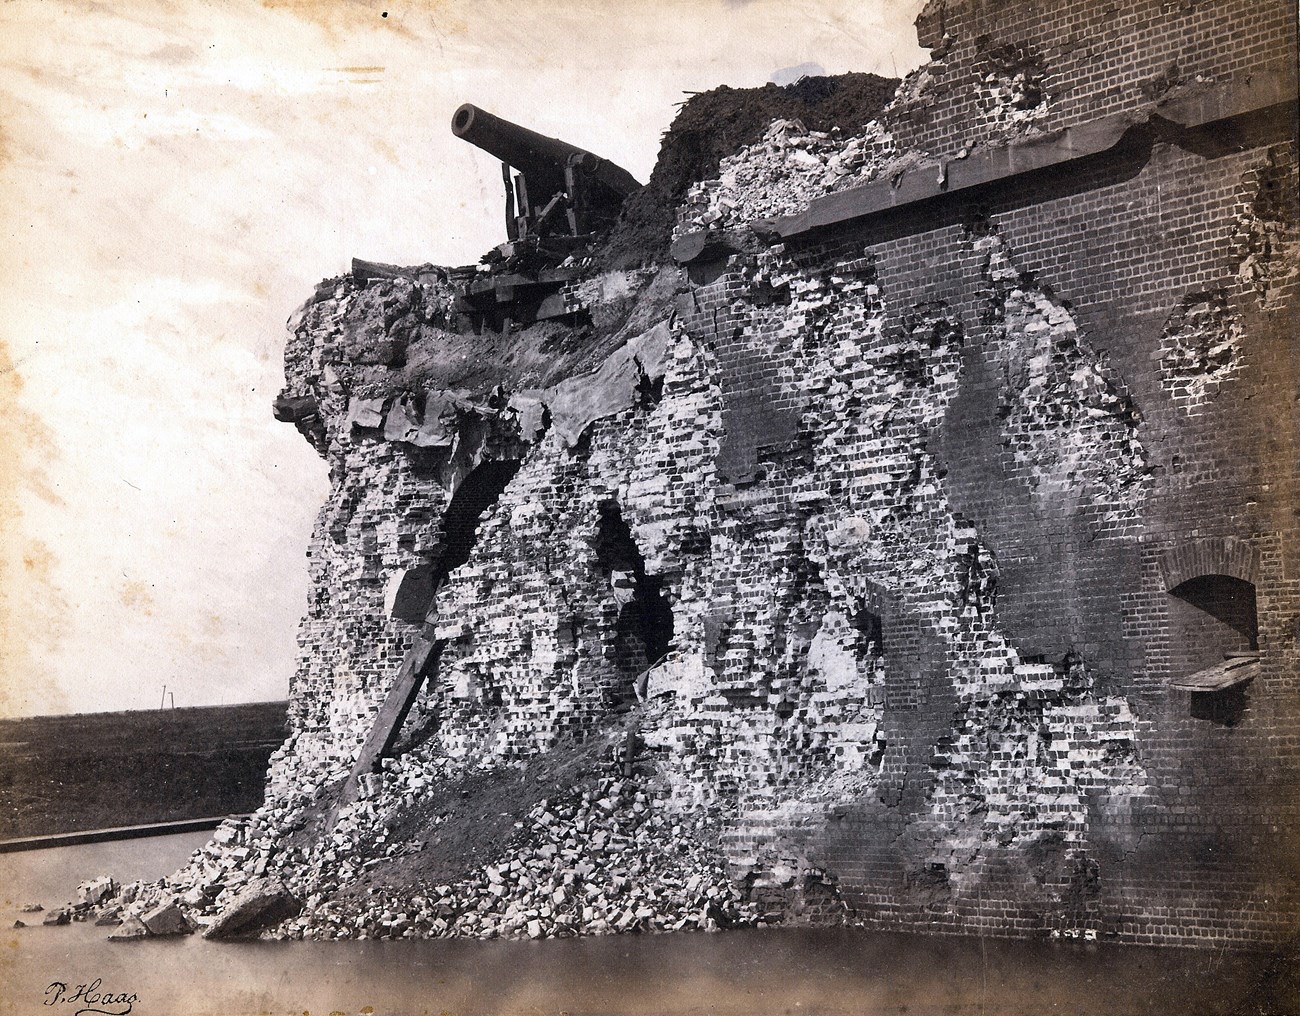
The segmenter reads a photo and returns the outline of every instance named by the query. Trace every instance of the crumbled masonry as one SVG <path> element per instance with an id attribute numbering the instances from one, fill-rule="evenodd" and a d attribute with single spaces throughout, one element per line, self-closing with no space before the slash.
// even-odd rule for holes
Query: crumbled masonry
<path id="1" fill-rule="evenodd" d="M 854 124 L 799 121 L 784 92 L 719 90 L 688 102 L 689 127 L 667 133 L 661 167 L 608 234 L 564 237 L 564 251 L 517 236 L 472 268 L 374 266 L 323 283 L 291 321 L 279 418 L 293 423 L 328 463 L 332 485 L 308 549 L 312 586 L 289 703 L 293 733 L 272 761 L 265 805 L 250 819 L 227 822 L 183 870 L 153 886 L 94 883 L 75 913 L 225 937 L 537 937 L 786 924 L 1247 947 L 1285 942 L 1300 921 L 1300 797 L 1300 518 L 1297 514 L 1297 222 L 1293 4 L 1240 0 L 1059 6 L 934 0 L 917 21 L 933 59 Z M 691 149 L 704 107 L 735 140 L 726 152 Z M 970 158 L 992 169 L 969 187 L 945 193 L 950 167 Z M 848 201 L 867 185 L 899 194 L 896 205 Z M 837 117 L 878 85 L 854 76 Z M 786 223 L 816 200 L 829 200 L 816 224 Z M 1051 148 L 1094 133 L 1088 155 Z M 1215 691 L 1181 691 L 1214 667 Z"/>
<path id="2" fill-rule="evenodd" d="M 1191 412 L 1211 398 L 1220 384 L 1228 380 L 1239 367 L 1241 336 L 1240 325 L 1233 319 L 1223 292 L 1189 295 L 1170 317 L 1163 336 L 1161 362 L 1164 384 L 1175 400 Z"/>

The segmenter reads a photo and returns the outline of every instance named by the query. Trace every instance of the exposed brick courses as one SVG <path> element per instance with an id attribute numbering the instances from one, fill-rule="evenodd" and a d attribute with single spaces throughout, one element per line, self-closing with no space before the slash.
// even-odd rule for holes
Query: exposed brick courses
<path id="1" fill-rule="evenodd" d="M 402 371 L 413 318 L 452 328 L 446 277 L 327 283 L 297 321 L 286 356 L 287 395 L 318 407 L 298 424 L 329 461 L 334 486 L 311 543 L 313 587 L 292 694 L 294 736 L 272 772 L 272 810 L 345 774 L 419 625 L 383 615 L 384 590 L 408 568 L 438 560 L 447 508 L 482 461 L 521 465 L 479 520 L 470 554 L 435 594 L 423 631 L 442 646 L 437 668 L 415 701 L 400 754 L 372 778 L 368 801 L 394 803 L 428 781 L 536 756 L 637 713 L 629 753 L 654 771 L 654 807 L 719 823 L 721 859 L 753 912 L 791 921 L 958 933 L 1061 936 L 1242 947 L 1285 941 L 1300 918 L 1294 847 L 1300 837 L 1300 526 L 1295 419 L 1300 387 L 1294 122 L 1272 110 L 1187 130 L 1151 123 L 1134 143 L 1065 165 L 773 243 L 753 243 L 626 281 L 599 341 L 612 347 L 666 324 L 662 356 L 637 360 L 633 393 L 562 434 L 543 392 L 511 379 L 472 392 Z M 738 154 L 689 198 L 681 219 L 741 229 L 745 219 L 878 173 L 1140 109 L 1175 88 L 1208 88 L 1258 72 L 1294 69 L 1295 5 L 1218 0 L 1191 3 L 935 0 L 917 23 L 936 59 L 905 81 L 897 99 L 858 139 L 802 138 L 788 126 Z M 1228 651 L 1260 653 L 1250 684 L 1206 699 L 1169 683 Z M 447 440 L 384 428 L 396 398 L 448 408 Z M 671 610 L 671 652 L 659 661 L 633 623 L 652 589 Z M 604 558 L 602 527 L 616 513 L 635 544 L 637 564 Z M 571 287 L 601 321 L 601 288 Z"/>

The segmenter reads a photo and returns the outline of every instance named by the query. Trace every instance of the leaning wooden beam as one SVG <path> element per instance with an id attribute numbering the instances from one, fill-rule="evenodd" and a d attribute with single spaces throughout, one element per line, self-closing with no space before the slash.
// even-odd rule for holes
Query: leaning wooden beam
<path id="1" fill-rule="evenodd" d="M 372 771 L 377 761 L 391 750 L 425 677 L 435 669 L 444 644 L 442 640 L 431 640 L 423 635 L 417 636 L 404 658 L 393 684 L 379 709 L 359 755 L 342 789 L 328 823 L 329 828 L 333 827 L 342 808 L 356 801 L 362 776 Z"/>

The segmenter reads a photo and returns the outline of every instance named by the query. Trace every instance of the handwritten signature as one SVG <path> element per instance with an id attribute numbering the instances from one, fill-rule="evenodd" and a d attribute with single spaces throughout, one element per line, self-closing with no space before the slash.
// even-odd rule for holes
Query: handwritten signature
<path id="1" fill-rule="evenodd" d="M 73 1016 L 89 1013 L 111 1016 L 127 1016 L 138 999 L 136 993 L 117 993 L 100 991 L 102 978 L 95 978 L 91 983 L 78 985 L 70 994 L 68 984 L 60 981 L 52 982 L 45 991 L 44 1006 L 55 1006 L 59 1004 L 80 1004 Z"/>

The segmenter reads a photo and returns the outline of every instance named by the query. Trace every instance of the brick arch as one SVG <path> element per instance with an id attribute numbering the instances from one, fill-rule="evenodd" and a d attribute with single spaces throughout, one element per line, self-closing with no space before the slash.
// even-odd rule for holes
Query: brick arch
<path id="1" fill-rule="evenodd" d="M 1259 552 L 1250 540 L 1233 537 L 1219 537 L 1187 540 L 1165 551 L 1158 560 L 1165 590 L 1172 590 L 1184 582 L 1199 576 L 1218 574 L 1234 577 L 1257 586 L 1260 563 Z"/>

